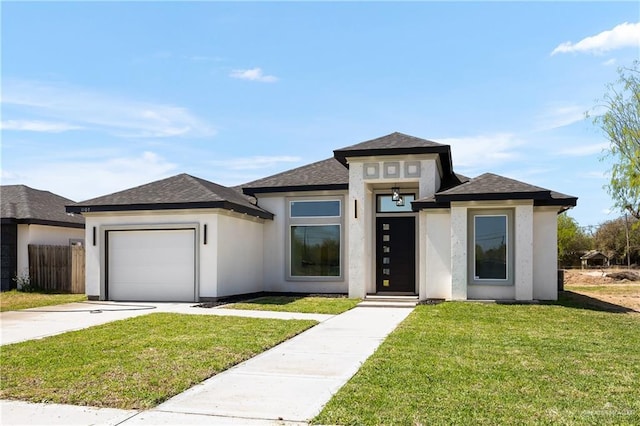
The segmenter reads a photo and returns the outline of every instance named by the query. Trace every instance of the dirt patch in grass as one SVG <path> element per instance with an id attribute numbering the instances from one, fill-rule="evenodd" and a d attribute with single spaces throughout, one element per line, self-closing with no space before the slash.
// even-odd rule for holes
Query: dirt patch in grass
<path id="1" fill-rule="evenodd" d="M 606 275 L 615 272 L 626 272 L 618 270 L 565 270 L 565 290 L 591 298 L 595 301 L 599 300 L 605 303 L 619 306 L 640 313 L 640 281 L 631 281 L 624 279 L 615 279 Z"/>

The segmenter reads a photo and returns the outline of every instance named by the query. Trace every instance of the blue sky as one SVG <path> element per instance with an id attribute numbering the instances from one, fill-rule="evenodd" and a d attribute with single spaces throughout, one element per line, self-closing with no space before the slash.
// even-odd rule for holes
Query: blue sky
<path id="1" fill-rule="evenodd" d="M 67 3 L 3 2 L 1 11 L 2 184 L 24 184 L 80 201 L 184 172 L 225 185 L 235 185 L 332 156 L 332 150 L 397 131 L 451 145 L 455 171 L 470 176 L 492 172 L 579 197 L 578 206 L 570 213 L 583 225 L 595 225 L 618 215 L 608 211 L 612 203 L 605 191 L 607 163 L 598 160 L 608 141 L 584 115 L 605 94 L 605 85 L 617 79 L 617 67 L 628 66 L 640 55 L 640 8 L 636 2 L 542 2 L 538 3 L 482 2 L 361 2 L 291 2 L 271 3 L 177 2 Z"/>

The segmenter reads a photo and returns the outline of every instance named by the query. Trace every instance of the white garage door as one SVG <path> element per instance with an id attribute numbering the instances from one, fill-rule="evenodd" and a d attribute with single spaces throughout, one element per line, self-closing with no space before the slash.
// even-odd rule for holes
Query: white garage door
<path id="1" fill-rule="evenodd" d="M 142 230 L 108 231 L 108 260 L 107 290 L 109 300 L 128 301 L 195 301 L 195 229 L 180 229 L 172 230 L 160 229 L 158 230 Z"/>

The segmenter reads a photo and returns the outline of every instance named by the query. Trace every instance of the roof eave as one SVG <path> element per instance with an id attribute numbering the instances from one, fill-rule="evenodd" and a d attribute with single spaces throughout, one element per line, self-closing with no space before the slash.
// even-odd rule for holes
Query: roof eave
<path id="1" fill-rule="evenodd" d="M 550 195 L 549 191 L 539 191 L 537 192 L 526 192 L 484 193 L 462 194 L 436 194 L 436 198 L 437 202 L 473 201 L 491 201 L 514 200 L 550 200 Z"/>
<path id="2" fill-rule="evenodd" d="M 451 201 L 500 201 L 513 200 L 532 199 L 530 198 L 517 198 L 513 197 L 499 198 L 485 198 L 481 199 L 476 197 L 477 198 L 461 200 L 460 199 L 452 200 L 443 200 L 437 197 L 437 201 L 416 201 L 412 202 L 412 207 L 413 211 L 418 211 L 424 209 L 434 209 L 451 208 Z M 558 199 L 542 199 L 534 200 L 534 206 L 538 207 L 545 206 L 560 207 L 559 214 L 577 205 L 577 198 L 573 197 L 572 198 Z"/>
<path id="3" fill-rule="evenodd" d="M 39 225 L 70 228 L 81 229 L 85 229 L 85 223 L 69 222 L 41 219 L 24 218 L 20 219 L 16 218 L 2 218 L 1 221 L 2 224 L 18 224 L 35 225 Z"/>
<path id="4" fill-rule="evenodd" d="M 425 147 L 385 148 L 347 150 L 343 149 L 334 150 L 334 158 L 344 165 L 346 167 L 348 167 L 347 157 L 367 157 L 372 156 L 395 155 L 427 154 L 432 153 L 441 154 L 446 153 L 450 154 L 450 145 L 440 145 L 438 146 Z"/>
<path id="5" fill-rule="evenodd" d="M 341 184 L 308 185 L 294 185 L 270 187 L 248 187 L 242 188 L 244 194 L 252 196 L 256 194 L 273 193 L 296 192 L 324 191 L 335 190 L 348 190 L 348 183 L 343 183 Z"/>
<path id="6" fill-rule="evenodd" d="M 120 205 L 77 205 L 65 206 L 68 213 L 82 213 L 105 212 L 128 211 L 161 210 L 173 210 L 196 209 L 219 208 L 259 217 L 265 219 L 273 219 L 274 215 L 271 213 L 256 207 L 256 208 L 227 201 L 211 201 L 207 202 L 177 203 L 128 204 Z"/>

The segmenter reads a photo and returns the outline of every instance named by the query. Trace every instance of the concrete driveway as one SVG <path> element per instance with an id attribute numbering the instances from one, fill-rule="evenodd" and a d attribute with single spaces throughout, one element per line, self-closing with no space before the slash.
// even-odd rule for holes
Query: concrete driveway
<path id="1" fill-rule="evenodd" d="M 25 335 L 19 336 L 20 330 L 36 338 L 115 320 L 157 312 L 171 312 L 197 314 L 236 315 L 269 318 L 301 318 L 322 321 L 318 325 L 267 351 L 203 382 L 152 409 L 144 411 L 105 409 L 54 404 L 35 404 L 18 401 L 0 401 L 1 421 L 3 425 L 34 424 L 171 425 L 177 424 L 238 425 L 283 425 L 304 424 L 316 415 L 335 393 L 355 374 L 362 364 L 377 348 L 391 331 L 411 313 L 413 308 L 401 307 L 358 307 L 337 316 L 223 309 L 194 308 L 189 304 L 110 304 L 79 303 L 56 307 L 53 312 L 32 311 L 7 313 L 8 322 L 7 339 L 26 340 Z M 5 336 L 5 315 L 2 314 L 3 344 Z M 46 328 L 35 331 L 29 329 L 40 325 Z M 54 324 L 46 324 L 48 319 Z"/>

